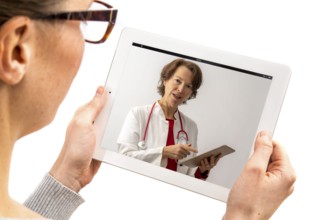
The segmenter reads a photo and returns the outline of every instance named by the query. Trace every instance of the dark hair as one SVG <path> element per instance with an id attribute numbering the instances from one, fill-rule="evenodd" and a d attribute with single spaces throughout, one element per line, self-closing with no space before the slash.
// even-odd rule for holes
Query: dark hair
<path id="1" fill-rule="evenodd" d="M 197 93 L 197 91 L 201 85 L 202 83 L 202 72 L 199 66 L 196 64 L 192 62 L 182 59 L 176 59 L 164 66 L 161 72 L 160 77 L 159 84 L 157 88 L 160 95 L 163 96 L 165 92 L 165 89 L 164 82 L 168 80 L 173 76 L 176 71 L 180 66 L 184 66 L 188 68 L 192 73 L 193 74 L 192 89 L 192 93 L 188 100 L 196 97 Z"/>
<path id="2" fill-rule="evenodd" d="M 64 2 L 64 0 L 0 0 L 0 26 L 10 19 L 15 16 L 19 16 L 19 15 L 31 17 L 36 14 L 45 14 L 51 12 L 55 12 L 53 11 L 57 8 L 55 6 L 61 4 L 59 3 Z"/>

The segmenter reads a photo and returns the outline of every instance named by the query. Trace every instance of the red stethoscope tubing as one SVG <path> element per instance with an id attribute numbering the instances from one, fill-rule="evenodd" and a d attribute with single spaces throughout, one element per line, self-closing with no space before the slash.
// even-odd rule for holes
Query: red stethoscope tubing
<path id="1" fill-rule="evenodd" d="M 157 102 L 155 102 L 152 106 L 152 107 L 149 113 L 147 123 L 145 128 L 143 137 L 142 141 L 145 141 L 146 140 L 146 136 L 147 132 L 151 117 L 152 113 Z M 188 143 L 188 136 L 187 132 L 183 130 L 183 127 L 181 115 L 178 109 L 178 113 L 180 122 L 181 129 L 178 131 L 177 135 L 177 139 L 179 139 L 180 135 L 180 133 L 183 133 L 186 137 Z"/>
<path id="2" fill-rule="evenodd" d="M 188 141 L 188 135 L 186 131 L 184 129 L 183 131 L 183 126 L 181 116 L 179 109 L 178 112 L 180 123 L 180 128 L 182 128 L 178 131 L 177 136 L 177 141 L 179 139 L 180 135 L 180 133 L 182 133 L 186 136 L 186 140 L 188 143 L 189 139 Z"/>

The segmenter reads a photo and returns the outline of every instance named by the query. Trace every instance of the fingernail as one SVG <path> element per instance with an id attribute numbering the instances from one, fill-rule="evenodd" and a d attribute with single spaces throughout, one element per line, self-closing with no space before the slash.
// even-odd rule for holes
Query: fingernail
<path id="1" fill-rule="evenodd" d="M 104 87 L 100 86 L 100 88 L 99 86 L 96 92 L 96 96 L 101 96 L 104 92 Z"/>
<path id="2" fill-rule="evenodd" d="M 267 142 L 271 142 L 271 138 L 269 134 L 266 132 L 264 131 L 260 133 L 260 137 L 265 141 Z"/>
<path id="3" fill-rule="evenodd" d="M 265 131 L 261 131 L 260 133 L 260 137 L 268 137 L 269 139 L 269 134 Z"/>

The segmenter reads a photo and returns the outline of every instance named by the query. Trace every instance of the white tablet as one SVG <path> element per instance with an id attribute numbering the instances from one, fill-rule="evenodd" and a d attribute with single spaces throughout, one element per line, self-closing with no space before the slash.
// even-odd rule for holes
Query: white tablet
<path id="1" fill-rule="evenodd" d="M 223 158 L 224 157 L 229 154 L 234 153 L 235 151 L 234 149 L 226 145 L 221 145 L 223 146 L 218 147 L 206 152 L 199 154 L 196 156 L 190 158 L 184 159 L 180 161 L 180 165 L 184 165 L 192 168 L 200 166 L 202 160 L 207 159 L 208 159 L 209 162 L 211 160 L 210 157 L 213 156 L 215 161 L 220 157 L 219 159 Z"/>
<path id="2" fill-rule="evenodd" d="M 227 52 L 135 29 L 126 28 L 122 32 L 105 85 L 107 89 L 111 92 L 105 108 L 95 122 L 98 135 L 96 152 L 94 157 L 99 160 L 191 191 L 222 201 L 226 202 L 229 191 L 238 176 L 241 172 L 253 149 L 255 138 L 258 131 L 265 130 L 273 134 L 291 74 L 289 67 L 284 65 Z M 198 132 L 189 139 L 195 139 L 199 152 L 206 152 L 219 145 L 225 145 L 232 146 L 235 151 L 219 160 L 218 164 L 209 172 L 206 179 L 195 178 L 194 170 L 176 172 L 166 168 L 160 157 L 160 151 L 148 149 L 156 146 L 149 142 L 147 147 L 138 147 L 138 142 L 142 140 L 145 135 L 136 131 L 132 134 L 127 147 L 131 153 L 127 154 L 119 150 L 118 138 L 129 116 L 131 109 L 137 106 L 149 106 L 161 98 L 157 91 L 161 71 L 164 66 L 175 59 L 182 59 L 193 62 L 199 66 L 203 74 L 203 82 L 196 97 L 179 106 L 179 111 L 196 124 Z M 165 140 L 160 140 L 165 132 L 159 132 L 152 129 L 147 129 L 147 136 L 155 135 L 158 144 Z M 145 130 L 148 113 L 140 118 L 141 123 L 127 126 L 140 127 L 141 132 Z M 179 166 L 178 170 L 188 170 Z"/>

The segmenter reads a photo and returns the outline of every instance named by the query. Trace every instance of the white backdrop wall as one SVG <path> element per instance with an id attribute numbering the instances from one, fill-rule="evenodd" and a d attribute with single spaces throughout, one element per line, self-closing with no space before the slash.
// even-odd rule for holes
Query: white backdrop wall
<path id="1" fill-rule="evenodd" d="M 128 26 L 240 54 L 289 65 L 293 73 L 274 136 L 279 141 L 286 147 L 297 173 L 295 192 L 288 198 L 271 219 L 330 219 L 327 200 L 330 195 L 327 164 L 330 145 L 328 140 L 330 119 L 329 113 L 330 55 L 330 15 L 327 1 L 316 0 L 312 1 L 296 0 L 259 1 L 255 0 L 250 1 L 174 0 L 161 1 L 149 0 L 114 0 L 107 2 L 119 9 L 118 25 L 107 43 L 100 45 L 86 45 L 85 56 L 80 70 L 53 123 L 40 131 L 17 142 L 14 153 L 10 183 L 10 194 L 19 201 L 23 202 L 54 162 L 62 146 L 66 127 L 76 108 L 88 101 L 93 95 L 98 85 L 104 84 L 111 62 L 120 28 Z M 143 219 L 147 220 L 162 219 L 204 219 L 215 220 L 221 219 L 226 204 L 119 168 L 103 164 L 94 181 L 80 192 L 87 201 L 73 214 L 72 219 Z"/>

